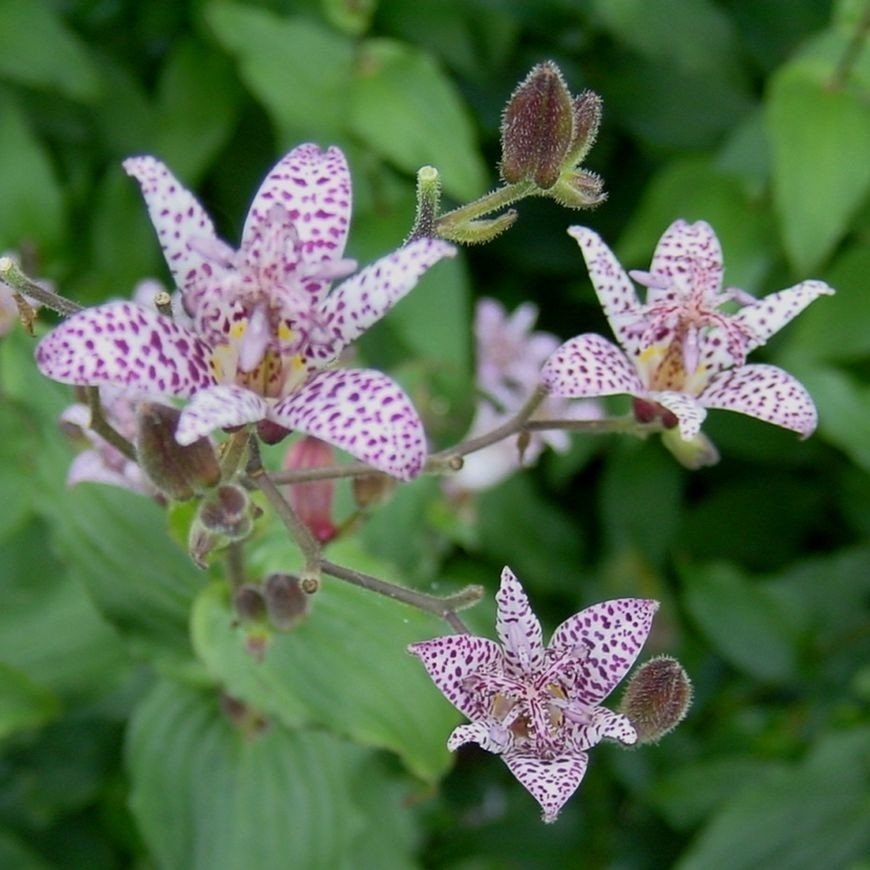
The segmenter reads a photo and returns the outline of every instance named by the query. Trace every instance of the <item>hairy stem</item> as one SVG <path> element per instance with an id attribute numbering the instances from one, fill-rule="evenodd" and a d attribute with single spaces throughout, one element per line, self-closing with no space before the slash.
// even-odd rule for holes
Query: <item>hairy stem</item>
<path id="1" fill-rule="evenodd" d="M 537 187 L 531 182 L 524 181 L 506 185 L 491 192 L 472 202 L 441 215 L 435 222 L 435 229 L 436 235 L 440 235 L 440 231 L 457 226 L 488 214 L 496 210 L 507 206 L 535 192 Z"/>
<path id="2" fill-rule="evenodd" d="M 0 258 L 0 280 L 11 286 L 15 291 L 40 304 L 51 309 L 64 316 L 69 316 L 82 310 L 83 306 L 31 281 L 21 270 L 11 257 L 5 256 Z"/>
<path id="3" fill-rule="evenodd" d="M 116 430 L 108 421 L 104 415 L 98 387 L 86 387 L 87 398 L 90 412 L 90 429 L 118 450 L 127 458 L 134 462 L 138 462 L 137 454 L 133 444 Z"/>
<path id="4" fill-rule="evenodd" d="M 244 428 L 234 433 L 224 445 L 220 458 L 223 480 L 227 481 L 232 479 L 238 471 L 245 457 L 249 442 L 251 440 L 247 425 Z"/>
<path id="5" fill-rule="evenodd" d="M 237 590 L 245 584 L 246 580 L 246 574 L 244 565 L 243 550 L 243 543 L 240 541 L 231 541 L 225 551 L 225 559 L 228 577 L 233 591 Z"/>
<path id="6" fill-rule="evenodd" d="M 435 596 L 388 582 L 356 570 L 339 565 L 324 559 L 320 563 L 323 573 L 401 602 L 444 619 L 459 633 L 469 633 L 457 612 L 477 603 L 484 596 L 484 587 L 477 585 L 468 585 L 458 592 L 447 596 Z"/>

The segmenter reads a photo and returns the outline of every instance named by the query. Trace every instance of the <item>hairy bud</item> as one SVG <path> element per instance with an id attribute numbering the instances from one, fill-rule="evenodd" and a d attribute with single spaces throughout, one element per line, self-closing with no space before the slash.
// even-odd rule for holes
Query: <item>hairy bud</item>
<path id="1" fill-rule="evenodd" d="M 233 594 L 233 607 L 240 621 L 244 623 L 255 623 L 265 621 L 267 612 L 265 600 L 261 590 L 257 585 L 246 583 L 239 587 Z"/>
<path id="2" fill-rule="evenodd" d="M 202 494 L 216 486 L 220 482 L 221 470 L 214 449 L 208 438 L 201 438 L 189 445 L 180 445 L 175 438 L 180 413 L 178 409 L 157 403 L 145 402 L 139 406 L 137 417 L 137 452 L 142 469 L 155 486 L 172 499 L 183 501 Z"/>
<path id="3" fill-rule="evenodd" d="M 279 631 L 288 632 L 297 626 L 307 615 L 310 605 L 311 594 L 306 592 L 300 582 L 299 578 L 286 574 L 276 573 L 268 576 L 264 584 L 264 598 L 269 619 L 273 627 Z"/>
<path id="4" fill-rule="evenodd" d="M 603 189 L 603 179 L 595 173 L 581 169 L 576 169 L 563 175 L 552 189 L 550 195 L 558 202 L 565 207 L 578 209 L 585 208 L 593 208 L 606 200 L 607 196 Z"/>
<path id="5" fill-rule="evenodd" d="M 287 491 L 289 501 L 301 522 L 305 524 L 320 543 L 326 543 L 335 537 L 337 529 L 332 520 L 332 515 L 335 485 L 333 478 L 306 482 L 302 482 L 289 485 Z M 283 462 L 284 470 L 297 471 L 327 467 L 334 464 L 334 452 L 332 446 L 313 436 L 304 436 L 298 440 L 288 449 Z"/>
<path id="6" fill-rule="evenodd" d="M 454 224 L 446 224 L 440 229 L 439 234 L 441 238 L 462 244 L 481 244 L 491 241 L 511 227 L 516 220 L 518 215 L 517 210 L 509 209 L 495 218 L 467 220 Z"/>
<path id="7" fill-rule="evenodd" d="M 200 504 L 191 526 L 188 541 L 188 550 L 191 557 L 200 568 L 206 567 L 206 556 L 213 551 L 222 547 L 231 542 L 244 540 L 252 533 L 254 521 L 262 512 L 260 508 L 252 502 L 247 491 L 240 486 L 231 484 L 224 484 L 208 495 Z"/>
<path id="8" fill-rule="evenodd" d="M 638 735 L 638 744 L 655 742 L 675 728 L 684 718 L 691 704 L 693 693 L 691 681 L 679 661 L 667 656 L 661 656 L 647 661 L 637 669 L 629 682 L 618 710 L 630 720 Z"/>
<path id="9" fill-rule="evenodd" d="M 602 113 L 602 102 L 601 97 L 590 90 L 586 90 L 574 98 L 572 107 L 573 111 L 573 138 L 569 148 L 566 162 L 575 167 L 581 164 L 596 140 Z"/>

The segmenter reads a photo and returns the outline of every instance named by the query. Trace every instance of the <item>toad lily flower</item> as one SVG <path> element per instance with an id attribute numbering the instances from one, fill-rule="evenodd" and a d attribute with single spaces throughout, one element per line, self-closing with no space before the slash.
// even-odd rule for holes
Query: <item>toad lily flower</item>
<path id="1" fill-rule="evenodd" d="M 377 371 L 326 369 L 348 345 L 386 313 L 435 262 L 454 253 L 453 247 L 439 240 L 420 239 L 370 265 L 329 292 L 332 280 L 352 273 L 357 265 L 343 257 L 351 210 L 350 174 L 341 150 L 306 144 L 291 151 L 270 172 L 252 201 L 237 252 L 217 238 L 211 221 L 195 198 L 153 157 L 130 158 L 123 166 L 139 183 L 191 325 L 128 302 L 112 303 L 78 313 L 49 334 L 37 348 L 37 362 L 44 375 L 69 384 L 133 386 L 153 394 L 191 399 L 183 410 L 175 438 L 187 445 L 215 429 L 265 421 L 279 428 L 312 434 L 401 479 L 411 479 L 421 470 L 426 450 L 422 424 L 408 398 L 394 382 Z"/>
<path id="2" fill-rule="evenodd" d="M 497 633 L 502 644 L 463 633 L 412 644 L 408 650 L 419 657 L 438 688 L 456 708 L 472 721 L 455 729 L 447 742 L 451 751 L 470 741 L 502 757 L 509 769 L 541 805 L 544 821 L 553 821 L 584 776 L 588 760 L 586 751 L 606 738 L 633 745 L 638 737 L 628 718 L 600 705 L 632 667 L 649 633 L 658 601 L 641 599 L 619 599 L 596 604 L 572 616 L 556 629 L 547 648 L 543 647 L 541 627 L 516 576 L 506 566 L 497 595 Z"/>
<path id="3" fill-rule="evenodd" d="M 641 304 L 628 275 L 599 236 L 585 227 L 571 227 L 568 232 L 579 242 L 596 292 L 623 351 L 596 334 L 579 335 L 562 345 L 543 367 L 542 380 L 554 395 L 568 397 L 604 396 L 625 393 L 634 396 L 637 417 L 648 421 L 659 416 L 667 427 L 678 425 L 681 438 L 687 442 L 697 437 L 708 408 L 736 411 L 794 431 L 807 438 L 817 426 L 817 411 L 806 389 L 787 372 L 768 364 L 745 364 L 745 356 L 767 340 L 819 296 L 835 292 L 822 281 L 807 281 L 757 300 L 740 290 L 722 290 L 723 261 L 720 244 L 712 228 L 704 222 L 688 223 L 681 220 L 671 225 L 658 243 L 649 273 L 631 272 L 633 278 L 647 287 L 646 304 Z M 743 306 L 733 315 L 719 310 L 725 302 L 735 302 Z"/>

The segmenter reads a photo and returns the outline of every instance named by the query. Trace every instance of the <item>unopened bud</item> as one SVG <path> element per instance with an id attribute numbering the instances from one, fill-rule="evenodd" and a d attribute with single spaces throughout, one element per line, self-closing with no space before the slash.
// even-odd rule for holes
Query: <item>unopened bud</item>
<path id="1" fill-rule="evenodd" d="M 695 470 L 717 464 L 720 458 L 719 452 L 713 443 L 702 431 L 690 439 L 683 439 L 678 428 L 665 430 L 662 434 L 662 442 L 680 464 L 691 470 Z"/>
<path id="2" fill-rule="evenodd" d="M 495 218 L 468 220 L 455 224 L 445 223 L 439 227 L 439 236 L 445 240 L 463 244 L 480 244 L 489 242 L 504 232 L 513 225 L 519 213 L 514 209 L 509 209 Z"/>
<path id="3" fill-rule="evenodd" d="M 337 531 L 332 519 L 335 484 L 333 478 L 292 484 L 288 488 L 288 499 L 297 516 L 307 527 L 320 543 L 325 543 L 333 539 Z M 291 445 L 284 458 L 283 466 L 285 470 L 296 471 L 334 466 L 334 452 L 332 446 L 314 436 L 304 436 Z"/>
<path id="4" fill-rule="evenodd" d="M 574 167 L 578 166 L 582 163 L 596 139 L 602 115 L 602 101 L 600 96 L 590 90 L 586 90 L 573 99 L 573 137 L 568 152 L 566 163 Z"/>
<path id="5" fill-rule="evenodd" d="M 352 478 L 352 491 L 355 503 L 360 508 L 378 507 L 389 499 L 396 487 L 395 479 L 381 473 L 373 473 Z"/>
<path id="6" fill-rule="evenodd" d="M 180 445 L 175 439 L 180 413 L 178 409 L 157 403 L 145 402 L 139 406 L 137 420 L 137 452 L 142 469 L 155 486 L 172 499 L 181 501 L 188 500 L 209 490 L 219 483 L 221 475 L 220 467 L 211 442 L 206 438 L 201 438 L 189 445 Z"/>
<path id="7" fill-rule="evenodd" d="M 240 620 L 244 623 L 255 623 L 264 621 L 266 617 L 266 605 L 264 597 L 260 588 L 253 584 L 246 583 L 239 587 L 233 594 L 233 607 Z"/>
<path id="8" fill-rule="evenodd" d="M 636 420 L 641 423 L 651 423 L 659 419 L 662 426 L 668 430 L 675 429 L 679 424 L 679 419 L 673 411 L 656 402 L 634 397 L 632 403 L 633 412 Z"/>
<path id="9" fill-rule="evenodd" d="M 311 595 L 306 593 L 301 586 L 299 578 L 286 574 L 275 573 L 268 576 L 264 585 L 264 595 L 266 607 L 270 622 L 275 629 L 286 632 L 296 627 L 307 615 L 310 605 Z"/>
<path id="10" fill-rule="evenodd" d="M 638 744 L 655 742 L 675 728 L 684 718 L 691 704 L 693 693 L 691 681 L 680 663 L 672 657 L 660 656 L 646 662 L 637 669 L 629 682 L 618 710 L 628 718 L 638 734 Z"/>
<path id="11" fill-rule="evenodd" d="M 607 196 L 603 189 L 603 179 L 595 173 L 581 169 L 576 169 L 563 175 L 550 192 L 550 196 L 565 207 L 578 209 L 595 207 L 605 201 Z"/>
<path id="12" fill-rule="evenodd" d="M 290 434 L 292 431 L 284 427 L 279 424 L 267 419 L 262 419 L 257 424 L 257 432 L 259 437 L 265 444 L 272 445 L 277 444 Z"/>
<path id="13" fill-rule="evenodd" d="M 202 568 L 207 567 L 206 556 L 231 542 L 244 540 L 252 533 L 254 521 L 262 512 L 260 508 L 252 502 L 247 491 L 238 485 L 224 484 L 208 495 L 199 505 L 190 529 L 188 540 L 188 552 L 197 565 Z"/>

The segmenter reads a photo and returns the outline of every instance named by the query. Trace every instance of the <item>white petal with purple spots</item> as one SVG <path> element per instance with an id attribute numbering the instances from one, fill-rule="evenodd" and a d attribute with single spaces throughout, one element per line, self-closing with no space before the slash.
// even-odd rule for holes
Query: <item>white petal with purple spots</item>
<path id="1" fill-rule="evenodd" d="M 703 221 L 689 223 L 684 220 L 677 220 L 669 226 L 659 241 L 654 254 L 650 270 L 652 282 L 647 295 L 647 304 L 658 304 L 686 298 L 691 295 L 716 305 L 715 299 L 720 290 L 724 268 L 721 246 L 712 226 Z"/>
<path id="2" fill-rule="evenodd" d="M 623 678 L 634 663 L 650 631 L 653 617 L 659 606 L 656 600 L 627 598 L 608 601 L 593 605 L 570 617 L 555 630 L 548 648 L 554 651 L 586 647 L 586 655 L 575 660 L 572 670 L 574 680 L 572 697 L 590 705 L 598 705 Z"/>
<path id="3" fill-rule="evenodd" d="M 455 256 L 456 249 L 442 240 L 420 239 L 375 262 L 344 282 L 331 293 L 321 306 L 321 316 L 329 335 L 345 347 L 384 316 L 391 307 L 414 288 L 423 274 L 442 258 Z"/>
<path id="4" fill-rule="evenodd" d="M 547 360 L 541 371 L 541 382 L 556 396 L 570 398 L 584 398 L 629 393 L 627 394 L 643 393 L 645 389 L 634 367 L 620 349 L 599 335 L 590 333 L 575 337 L 566 342 Z"/>
<path id="5" fill-rule="evenodd" d="M 41 341 L 36 350 L 36 362 L 41 372 L 52 379 L 65 383 L 94 386 L 108 384 L 131 387 L 159 396 L 187 397 L 215 383 L 211 367 L 211 349 L 193 332 L 154 312 L 130 302 L 115 302 L 82 311 L 60 324 Z"/>
<path id="6" fill-rule="evenodd" d="M 705 407 L 735 411 L 795 431 L 805 439 L 815 430 L 818 420 L 815 405 L 807 390 L 793 376 L 774 366 L 763 364 L 751 364 L 722 374 L 713 380 L 698 399 Z"/>
<path id="7" fill-rule="evenodd" d="M 581 752 L 564 757 L 547 760 L 517 751 L 513 751 L 501 756 L 508 767 L 517 779 L 539 803 L 543 811 L 542 817 L 545 822 L 553 822 L 564 805 L 578 787 L 585 774 L 588 762 L 588 756 Z"/>
<path id="8" fill-rule="evenodd" d="M 705 403 L 700 401 L 685 393 L 673 391 L 653 391 L 647 394 L 648 398 L 657 402 L 677 417 L 680 434 L 684 440 L 690 440 L 697 435 L 706 416 Z"/>
<path id="9" fill-rule="evenodd" d="M 261 396 L 243 387 L 232 385 L 218 385 L 197 393 L 182 411 L 176 432 L 176 439 L 180 445 L 188 445 L 218 428 L 230 428 L 262 420 L 268 414 L 268 403 Z"/>
<path id="10" fill-rule="evenodd" d="M 498 607 L 496 629 L 499 638 L 503 646 L 505 659 L 510 670 L 517 674 L 529 674 L 539 669 L 544 664 L 544 654 L 541 625 L 531 608 L 527 597 L 521 585 L 511 570 L 506 566 L 502 571 L 500 587 L 496 597 Z"/>
<path id="11" fill-rule="evenodd" d="M 427 453 L 423 426 L 415 409 L 401 388 L 385 375 L 373 370 L 336 370 L 319 371 L 311 377 L 296 391 L 278 402 L 269 415 L 272 420 L 287 428 L 316 436 L 342 449 L 379 470 L 403 480 L 410 480 L 421 472 Z"/>

